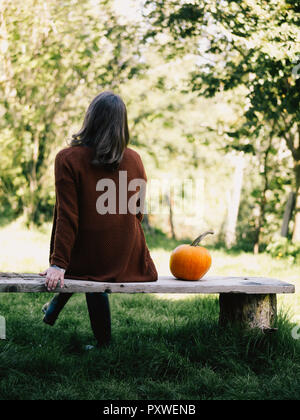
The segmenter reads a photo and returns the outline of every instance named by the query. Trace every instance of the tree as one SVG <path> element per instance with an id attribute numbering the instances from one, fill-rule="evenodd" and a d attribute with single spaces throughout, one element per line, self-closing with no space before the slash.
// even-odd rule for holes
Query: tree
<path id="1" fill-rule="evenodd" d="M 40 1 L 3 0 L 0 4 L 0 32 L 1 36 L 0 53 L 0 113 L 3 118 L 0 124 L 0 184 L 5 192 L 9 193 L 6 198 L 2 192 L 1 197 L 19 214 L 24 211 L 26 221 L 38 223 L 51 215 L 53 200 L 52 166 L 53 156 L 58 147 L 65 146 L 64 141 L 75 123 L 82 119 L 83 113 L 89 102 L 100 90 L 109 89 L 117 90 L 118 84 L 135 76 L 144 65 L 139 58 L 139 44 L 135 42 L 138 32 L 134 25 L 120 24 L 108 0 L 62 2 L 58 0 Z"/>
<path id="2" fill-rule="evenodd" d="M 161 1 L 147 0 L 146 5 L 148 9 L 147 18 L 152 27 L 147 36 L 152 37 L 162 30 L 172 35 L 175 41 L 174 48 L 183 48 L 187 39 L 194 39 L 201 57 L 196 70 L 191 75 L 191 85 L 193 90 L 206 97 L 211 97 L 220 92 L 235 90 L 239 86 L 246 88 L 245 122 L 235 130 L 237 134 L 253 139 L 264 124 L 274 125 L 277 136 L 284 139 L 294 161 L 294 186 L 297 199 L 294 222 L 293 241 L 300 241 L 300 111 L 299 107 L 300 91 L 300 80 L 297 63 L 298 44 L 300 39 L 300 2 L 280 0 L 276 1 L 215 1 L 199 2 L 179 3 L 173 0 Z"/>
<path id="3" fill-rule="evenodd" d="M 239 155 L 235 156 L 233 160 L 235 165 L 233 183 L 233 188 L 230 197 L 228 205 L 227 216 L 226 228 L 225 243 L 228 249 L 236 244 L 236 229 L 240 204 L 240 200 L 243 182 L 244 171 L 245 161 L 244 154 L 242 151 Z"/>
<path id="4" fill-rule="evenodd" d="M 281 229 L 281 236 L 287 238 L 289 233 L 289 224 L 291 220 L 293 211 L 294 210 L 295 200 L 295 196 L 294 192 L 290 192 L 286 205 L 285 210 L 283 221 Z"/>

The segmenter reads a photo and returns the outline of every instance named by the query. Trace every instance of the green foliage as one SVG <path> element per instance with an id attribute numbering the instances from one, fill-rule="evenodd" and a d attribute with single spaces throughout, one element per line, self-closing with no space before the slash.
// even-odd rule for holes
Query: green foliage
<path id="1" fill-rule="evenodd" d="M 0 124 L 0 184 L 3 189 L 0 197 L 6 192 L 6 199 L 16 216 L 24 210 L 28 222 L 41 223 L 51 215 L 54 202 L 53 179 L 53 158 L 58 149 L 66 145 L 66 141 L 75 125 L 82 121 L 82 115 L 90 100 L 101 90 L 113 88 L 117 89 L 118 84 L 133 78 L 144 66 L 140 60 L 138 44 L 134 42 L 137 32 L 135 25 L 127 26 L 119 22 L 108 1 L 102 0 L 93 4 L 76 1 L 65 3 L 55 0 L 41 3 L 30 0 L 25 4 L 18 0 L 14 2 L 2 2 L 0 8 L 1 17 L 0 80 L 0 114 L 2 118 Z"/>
<path id="2" fill-rule="evenodd" d="M 286 178 L 281 173 L 282 185 L 291 183 L 297 194 L 300 195 L 300 179 L 299 175 L 300 147 L 299 131 L 300 121 L 300 80 L 296 65 L 299 61 L 298 48 L 300 36 L 298 2 L 274 1 L 256 1 L 244 0 L 239 2 L 210 0 L 204 3 L 193 1 L 187 3 L 170 0 L 164 2 L 147 0 L 146 5 L 151 26 L 151 37 L 161 38 L 160 29 L 177 41 L 173 44 L 174 50 L 184 48 L 187 37 L 194 41 L 196 50 L 186 46 L 186 50 L 192 51 L 198 59 L 190 73 L 190 85 L 192 90 L 205 97 L 210 98 L 227 91 L 244 98 L 240 101 L 240 117 L 231 126 L 225 125 L 224 131 L 227 136 L 228 142 L 224 147 L 225 152 L 231 149 L 256 155 L 261 153 L 260 143 L 265 142 L 268 136 L 273 139 L 273 144 L 268 153 L 278 154 L 277 161 L 281 159 L 283 140 L 294 161 L 294 176 Z M 266 192 L 273 191 L 274 183 L 271 179 L 272 175 L 266 184 L 266 179 L 262 182 L 260 206 L 261 215 L 258 227 L 266 216 Z M 300 215 L 295 211 L 294 240 L 299 240 L 300 224 Z M 266 162 L 264 172 L 268 172 L 268 166 Z M 281 172 L 287 172 L 286 166 Z"/>
<path id="3" fill-rule="evenodd" d="M 285 238 L 280 238 L 275 241 L 274 241 L 267 246 L 266 251 L 273 257 L 277 259 L 280 259 L 285 258 L 289 260 L 291 262 L 299 265 L 300 261 L 300 246 L 291 242 L 289 239 Z"/>
<path id="4" fill-rule="evenodd" d="M 260 240 L 263 248 L 279 229 L 287 195 L 295 185 L 293 168 L 297 154 L 297 126 L 299 118 L 299 80 L 294 73 L 297 56 L 296 42 L 299 36 L 298 2 L 270 1 L 208 2 L 146 1 L 143 13 L 132 19 L 124 17 L 122 8 L 116 9 L 111 1 L 62 3 L 57 0 L 48 1 L 44 6 L 32 0 L 24 4 L 18 0 L 1 2 L 0 93 L 0 200 L 1 224 L 23 214 L 26 221 L 39 224 L 51 219 L 54 201 L 53 162 L 55 155 L 81 124 L 85 110 L 90 101 L 100 90 L 112 89 L 121 94 L 127 104 L 131 134 L 131 145 L 141 153 L 150 179 L 203 179 L 205 187 L 205 209 L 203 218 L 197 213 L 192 221 L 185 213 L 174 217 L 177 237 L 192 237 L 205 227 L 214 228 L 221 238 L 226 228 L 226 214 L 233 182 L 231 157 L 241 154 L 248 157 L 237 231 L 239 243 L 248 250 L 253 248 L 258 224 L 262 225 Z M 168 214 L 149 215 L 151 224 L 168 231 Z M 198 205 L 189 199 L 188 213 Z M 258 207 L 263 215 L 257 216 Z"/>
<path id="5" fill-rule="evenodd" d="M 185 243 L 189 243 L 192 241 L 189 239 L 185 239 L 178 240 L 170 238 L 168 238 L 164 232 L 157 228 L 154 228 L 149 232 L 146 231 L 145 235 L 148 247 L 154 250 L 157 249 L 162 249 L 166 250 L 170 252 L 176 248 L 178 246 Z"/>

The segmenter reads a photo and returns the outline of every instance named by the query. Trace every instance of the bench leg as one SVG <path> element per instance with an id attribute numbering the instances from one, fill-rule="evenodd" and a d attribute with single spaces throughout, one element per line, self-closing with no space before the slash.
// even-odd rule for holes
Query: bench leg
<path id="1" fill-rule="evenodd" d="M 220 313 L 219 324 L 224 327 L 229 324 L 236 324 L 253 329 L 257 328 L 268 331 L 272 331 L 272 327 L 277 315 L 277 299 L 276 294 L 255 294 L 251 295 L 243 294 L 225 293 L 220 295 Z"/>
<path id="2" fill-rule="evenodd" d="M 0 315 L 0 340 L 5 340 L 6 338 L 6 321 L 4 317 Z"/>

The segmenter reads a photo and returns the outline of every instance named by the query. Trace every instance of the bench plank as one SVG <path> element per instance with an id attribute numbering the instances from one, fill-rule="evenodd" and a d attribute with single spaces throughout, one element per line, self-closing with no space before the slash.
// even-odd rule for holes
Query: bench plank
<path id="1" fill-rule="evenodd" d="M 232 293 L 255 294 L 276 294 L 295 293 L 295 286 L 291 284 L 275 279 L 258 277 L 225 277 L 221 276 L 207 277 L 198 282 L 178 280 L 171 276 L 159 276 L 158 282 L 138 283 L 107 283 L 79 280 L 65 279 L 65 284 L 64 288 L 57 287 L 55 292 L 74 293 L 99 292 L 116 293 L 172 293 L 211 294 Z M 19 292 L 23 293 L 48 292 L 44 284 L 44 278 L 36 274 L 24 273 L 0 273 L 0 293 L 7 292 Z"/>

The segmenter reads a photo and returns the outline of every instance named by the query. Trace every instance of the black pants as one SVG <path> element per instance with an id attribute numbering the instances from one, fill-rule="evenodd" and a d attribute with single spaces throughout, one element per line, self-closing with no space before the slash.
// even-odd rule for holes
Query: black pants
<path id="1" fill-rule="evenodd" d="M 109 301 L 107 293 L 86 293 L 86 299 L 92 330 L 97 341 L 100 346 L 109 344 L 111 337 L 111 321 Z M 60 293 L 51 300 L 45 316 L 47 320 L 54 323 L 61 311 L 72 296 L 72 293 Z"/>

